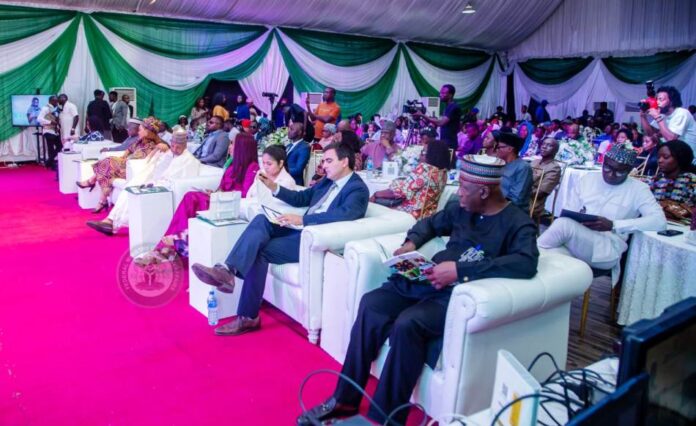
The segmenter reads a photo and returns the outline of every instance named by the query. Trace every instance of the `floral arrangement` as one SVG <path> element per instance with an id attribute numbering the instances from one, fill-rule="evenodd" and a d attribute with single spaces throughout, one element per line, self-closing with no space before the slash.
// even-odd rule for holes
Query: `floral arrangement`
<path id="1" fill-rule="evenodd" d="M 423 145 L 410 145 L 405 148 L 394 155 L 394 161 L 397 161 L 400 165 L 401 168 L 404 173 L 408 173 L 416 167 L 420 159 L 423 149 Z"/>
<path id="2" fill-rule="evenodd" d="M 578 165 L 583 164 L 586 162 L 594 162 L 595 151 L 591 143 L 590 143 L 585 140 L 578 141 L 578 140 L 564 138 L 559 142 L 559 150 L 555 158 L 556 160 L 564 162 L 570 165 Z"/>
<path id="3" fill-rule="evenodd" d="M 206 125 L 205 123 L 201 123 L 195 130 L 194 139 L 198 141 L 203 141 L 206 129 Z"/>
<path id="4" fill-rule="evenodd" d="M 284 146 L 289 143 L 288 134 L 288 127 L 281 127 L 274 132 L 269 134 L 260 140 L 258 144 L 260 153 L 268 146 L 273 145 L 280 145 Z"/>

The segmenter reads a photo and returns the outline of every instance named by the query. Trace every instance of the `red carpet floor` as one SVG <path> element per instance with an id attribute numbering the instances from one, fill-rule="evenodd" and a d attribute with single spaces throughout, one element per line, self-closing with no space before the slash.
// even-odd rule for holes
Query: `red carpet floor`
<path id="1" fill-rule="evenodd" d="M 116 262 L 128 249 L 127 235 L 108 238 L 86 227 L 84 222 L 97 216 L 79 208 L 75 195 L 59 194 L 55 174 L 35 165 L 24 165 L 18 169 L 0 169 L 0 259 L 0 425 L 216 425 L 220 424 L 291 425 L 299 412 L 298 389 L 305 375 L 317 369 L 340 369 L 340 365 L 318 347 L 308 343 L 301 327 L 270 306 L 262 310 L 262 331 L 236 337 L 215 337 L 205 318 L 190 307 L 185 289 L 168 305 L 158 308 L 142 308 L 128 301 L 118 288 Z M 332 377 L 318 376 L 306 386 L 305 402 L 316 404 L 332 392 L 336 380 Z M 421 415 L 415 413 L 409 423 L 416 424 Z"/>

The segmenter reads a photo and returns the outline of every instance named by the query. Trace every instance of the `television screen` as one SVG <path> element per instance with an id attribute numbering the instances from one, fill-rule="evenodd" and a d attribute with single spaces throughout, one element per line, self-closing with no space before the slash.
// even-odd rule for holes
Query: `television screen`
<path id="1" fill-rule="evenodd" d="M 39 126 L 38 118 L 41 108 L 47 104 L 50 95 L 12 95 L 11 100 L 12 122 L 13 126 L 27 127 L 30 126 Z"/>

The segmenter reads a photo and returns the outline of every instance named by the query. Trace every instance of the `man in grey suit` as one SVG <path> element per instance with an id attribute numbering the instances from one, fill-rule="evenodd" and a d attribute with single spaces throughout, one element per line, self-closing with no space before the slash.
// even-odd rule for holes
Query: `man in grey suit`
<path id="1" fill-rule="evenodd" d="M 230 142 L 227 134 L 222 130 L 224 119 L 219 116 L 212 116 L 207 123 L 207 134 L 201 146 L 194 152 L 194 156 L 199 159 L 202 163 L 217 167 L 223 167 L 225 163 Z"/>
<path id="2" fill-rule="evenodd" d="M 121 143 L 128 137 L 127 130 L 126 128 L 130 114 L 128 106 L 130 99 L 128 95 L 124 94 L 121 99 L 114 104 L 113 109 L 113 113 L 111 122 L 112 124 L 112 135 L 114 142 Z"/>

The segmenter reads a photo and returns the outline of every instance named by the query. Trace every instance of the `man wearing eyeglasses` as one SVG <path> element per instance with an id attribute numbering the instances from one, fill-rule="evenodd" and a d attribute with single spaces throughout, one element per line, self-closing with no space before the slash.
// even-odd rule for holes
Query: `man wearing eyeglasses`
<path id="1" fill-rule="evenodd" d="M 200 147 L 194 152 L 194 156 L 199 159 L 201 163 L 221 168 L 224 166 L 230 141 L 228 136 L 222 129 L 224 121 L 222 117 L 218 116 L 212 116 L 207 123 L 206 136 Z"/>
<path id="2" fill-rule="evenodd" d="M 583 177 L 575 187 L 563 209 L 596 216 L 595 220 L 580 222 L 564 217 L 557 218 L 552 224 L 538 239 L 538 247 L 546 249 L 564 247 L 570 254 L 597 269 L 612 269 L 612 277 L 616 280 L 618 276 L 619 261 L 622 254 L 627 248 L 628 234 L 637 231 L 658 231 L 666 228 L 666 220 L 662 210 L 646 184 L 629 176 L 636 158 L 635 151 L 626 149 L 620 145 L 614 145 L 606 155 L 601 173 L 590 173 Z"/>

